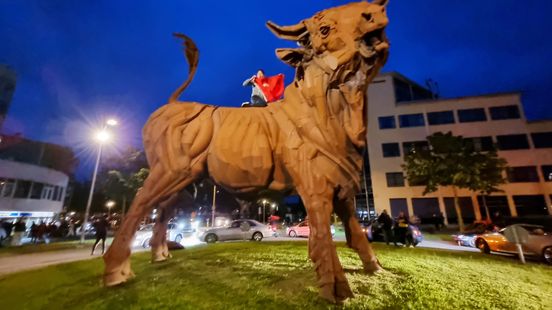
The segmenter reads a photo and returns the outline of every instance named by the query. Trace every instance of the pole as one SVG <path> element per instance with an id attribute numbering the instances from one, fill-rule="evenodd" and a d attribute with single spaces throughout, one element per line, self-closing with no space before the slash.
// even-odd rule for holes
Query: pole
<path id="1" fill-rule="evenodd" d="M 86 226 L 88 223 L 88 219 L 90 208 L 92 201 L 97 173 L 99 165 L 102 152 L 102 145 L 100 142 L 94 169 L 93 176 L 86 208 L 83 223 L 81 227 L 81 237 L 80 244 L 84 243 Z"/>
<path id="2" fill-rule="evenodd" d="M 212 227 L 214 227 L 215 214 L 216 206 L 216 194 L 217 188 L 216 190 L 216 185 L 213 185 L 213 194 L 212 209 L 211 226 Z"/>

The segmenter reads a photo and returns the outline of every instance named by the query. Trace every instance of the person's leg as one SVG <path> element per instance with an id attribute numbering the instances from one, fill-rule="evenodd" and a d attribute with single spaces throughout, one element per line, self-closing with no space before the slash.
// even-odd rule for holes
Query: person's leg
<path id="1" fill-rule="evenodd" d="M 95 242 L 92 248 L 91 255 L 93 255 L 96 247 L 100 240 L 100 238 L 97 234 Z"/>
<path id="2" fill-rule="evenodd" d="M 102 256 L 105 252 L 105 246 L 106 236 L 104 235 L 102 239 Z"/>

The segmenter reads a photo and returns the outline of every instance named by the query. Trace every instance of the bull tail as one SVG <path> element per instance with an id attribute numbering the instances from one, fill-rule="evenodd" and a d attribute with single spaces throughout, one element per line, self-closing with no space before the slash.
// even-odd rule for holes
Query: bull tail
<path id="1" fill-rule="evenodd" d="M 172 94 L 169 99 L 169 103 L 173 103 L 176 102 L 182 93 L 187 87 L 191 82 L 196 72 L 198 64 L 199 58 L 199 52 L 195 44 L 192 39 L 185 35 L 180 33 L 174 33 L 173 35 L 178 38 L 183 40 L 182 44 L 185 56 L 189 65 L 189 70 L 188 77 Z"/>

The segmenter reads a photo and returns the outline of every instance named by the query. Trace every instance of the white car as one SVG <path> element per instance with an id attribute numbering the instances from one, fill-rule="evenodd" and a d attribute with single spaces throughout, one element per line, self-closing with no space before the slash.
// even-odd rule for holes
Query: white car
<path id="1" fill-rule="evenodd" d="M 148 224 L 143 226 L 135 233 L 135 237 L 133 243 L 133 247 L 137 247 L 150 248 L 150 241 L 152 237 L 153 233 L 153 228 L 154 224 Z M 167 241 L 173 241 L 180 244 L 182 240 L 185 236 L 186 232 L 180 229 L 178 229 L 178 225 L 175 223 L 169 223 L 167 229 Z"/>
<path id="2" fill-rule="evenodd" d="M 286 230 L 286 234 L 290 237 L 309 237 L 310 233 L 310 229 L 308 221 L 303 221 L 298 224 L 294 226 L 288 227 Z M 330 228 L 331 235 L 334 236 L 335 234 L 335 229 L 333 225 L 331 225 Z"/>
<path id="3" fill-rule="evenodd" d="M 274 234 L 270 226 L 261 223 L 255 220 L 247 219 L 242 219 L 231 222 L 229 226 L 217 228 L 212 228 L 207 230 L 200 236 L 199 240 L 209 243 L 213 243 L 218 241 L 235 240 L 247 240 L 260 241 L 264 238 L 273 236 Z"/>

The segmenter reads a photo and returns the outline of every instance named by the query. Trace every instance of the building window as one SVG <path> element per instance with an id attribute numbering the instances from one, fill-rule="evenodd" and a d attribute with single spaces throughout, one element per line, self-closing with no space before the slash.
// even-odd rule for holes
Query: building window
<path id="1" fill-rule="evenodd" d="M 379 124 L 379 128 L 382 129 L 389 129 L 396 128 L 395 116 L 383 116 L 378 118 Z"/>
<path id="2" fill-rule="evenodd" d="M 405 185 L 403 173 L 401 172 L 393 172 L 389 173 L 386 173 L 387 185 L 389 187 L 402 187 Z"/>
<path id="3" fill-rule="evenodd" d="M 513 199 L 518 215 L 519 216 L 542 215 L 548 215 L 548 212 L 545 200 L 543 195 L 520 195 L 518 196 L 514 195 Z"/>
<path id="4" fill-rule="evenodd" d="M 383 157 L 400 157 L 400 151 L 399 144 L 397 143 L 386 143 L 382 144 L 382 149 Z"/>
<path id="5" fill-rule="evenodd" d="M 513 183 L 522 182 L 537 182 L 540 180 L 539 179 L 536 166 L 523 166 L 521 167 L 511 167 L 508 171 L 508 178 L 509 182 Z"/>
<path id="6" fill-rule="evenodd" d="M 552 182 L 552 165 L 545 165 L 540 167 L 542 168 L 541 169 L 543 176 L 545 182 Z"/>
<path id="7" fill-rule="evenodd" d="M 30 198 L 33 199 L 40 199 L 42 195 L 42 192 L 44 185 L 43 183 L 33 182 L 31 192 Z"/>
<path id="8" fill-rule="evenodd" d="M 427 114 L 428 120 L 428 124 L 431 125 L 435 125 L 450 124 L 455 123 L 453 111 L 441 111 L 439 112 L 428 112 Z"/>
<path id="9" fill-rule="evenodd" d="M 31 182 L 29 181 L 17 180 L 15 192 L 13 197 L 16 198 L 28 198 L 30 190 L 31 184 Z"/>
<path id="10" fill-rule="evenodd" d="M 431 220 L 435 220 L 437 215 L 441 213 L 440 211 L 438 198 L 412 198 L 412 204 L 413 214 L 417 216 L 421 221 L 423 223 L 431 223 Z"/>
<path id="11" fill-rule="evenodd" d="M 417 150 L 425 150 L 425 151 L 429 150 L 429 145 L 427 141 L 413 141 L 409 142 L 404 142 L 402 143 L 403 147 L 403 153 L 406 155 Z"/>
<path id="12" fill-rule="evenodd" d="M 42 199 L 51 200 L 52 195 L 53 191 L 53 186 L 51 185 L 44 185 L 42 193 Z"/>
<path id="13" fill-rule="evenodd" d="M 501 150 L 510 150 L 525 149 L 529 149 L 529 143 L 526 134 L 516 134 L 514 135 L 501 135 L 497 136 L 497 141 L 498 149 Z"/>
<path id="14" fill-rule="evenodd" d="M 407 200 L 404 198 L 391 198 L 390 201 L 391 216 L 394 218 L 399 216 L 400 212 L 403 212 L 408 219 L 409 214 L 407 204 Z"/>
<path id="15" fill-rule="evenodd" d="M 494 120 L 515 119 L 519 119 L 520 117 L 519 109 L 517 105 L 511 105 L 509 106 L 492 107 L 488 110 L 490 110 L 491 119 Z"/>
<path id="16" fill-rule="evenodd" d="M 467 141 L 473 146 L 473 150 L 477 152 L 481 152 L 490 151 L 494 149 L 494 146 L 492 137 L 488 136 L 486 137 L 480 137 L 466 138 L 466 142 Z"/>
<path id="17" fill-rule="evenodd" d="M 415 127 L 424 126 L 425 124 L 423 114 L 407 114 L 405 115 L 399 115 L 399 123 L 401 128 L 408 127 Z"/>
<path id="18" fill-rule="evenodd" d="M 12 197 L 15 187 L 15 180 L 11 179 L 0 178 L 0 197 Z"/>
<path id="19" fill-rule="evenodd" d="M 552 132 L 542 132 L 538 133 L 531 133 L 532 141 L 533 139 L 533 144 L 535 148 L 552 148 Z"/>
<path id="20" fill-rule="evenodd" d="M 486 121 L 487 119 L 486 115 L 485 110 L 484 108 L 476 108 L 474 109 L 462 109 L 457 111 L 458 117 L 459 122 L 463 123 L 467 122 L 471 122 Z"/>

